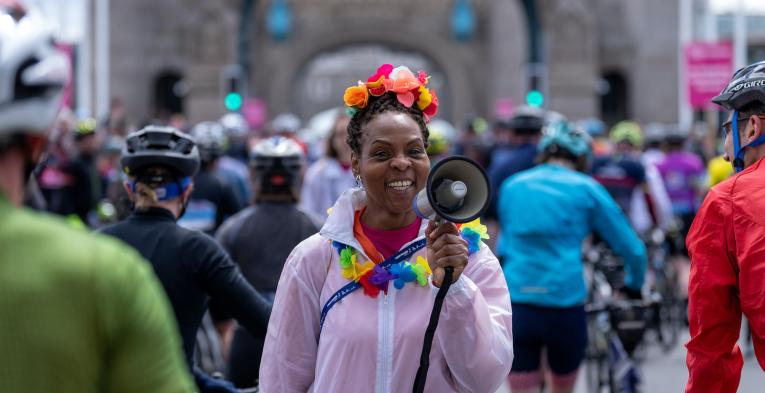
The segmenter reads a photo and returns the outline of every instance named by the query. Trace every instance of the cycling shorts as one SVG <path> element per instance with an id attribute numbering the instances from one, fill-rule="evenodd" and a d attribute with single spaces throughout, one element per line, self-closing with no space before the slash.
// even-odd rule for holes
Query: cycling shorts
<path id="1" fill-rule="evenodd" d="M 546 348 L 548 364 L 552 372 L 559 375 L 571 373 L 577 370 L 585 355 L 587 340 L 587 321 L 584 306 L 557 308 L 513 303 L 512 323 L 514 351 L 514 359 L 511 372 L 526 372 L 540 370 L 542 348 Z"/>

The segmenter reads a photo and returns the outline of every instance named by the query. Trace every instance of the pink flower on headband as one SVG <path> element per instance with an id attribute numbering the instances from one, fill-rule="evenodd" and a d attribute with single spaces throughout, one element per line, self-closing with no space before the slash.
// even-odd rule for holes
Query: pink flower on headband
<path id="1" fill-rule="evenodd" d="M 369 77 L 367 81 L 368 83 L 380 81 L 378 80 L 382 77 L 385 78 L 389 77 L 394 68 L 392 64 L 382 64 L 377 70 L 375 74 Z"/>
<path id="2" fill-rule="evenodd" d="M 428 84 L 430 76 L 424 71 L 422 70 L 421 69 L 418 73 L 417 78 L 422 85 L 424 85 Z"/>
<path id="3" fill-rule="evenodd" d="M 394 68 L 392 64 L 383 64 L 377 69 L 376 73 L 368 78 L 366 85 L 369 89 L 369 93 L 374 96 L 379 96 L 385 93 L 386 89 L 383 83 L 385 79 L 389 77 Z"/>
<path id="4" fill-rule="evenodd" d="M 407 67 L 402 66 L 394 69 L 391 73 L 389 78 L 383 81 L 386 91 L 391 91 L 396 93 L 398 101 L 407 107 L 411 107 L 415 100 L 414 92 L 418 91 L 421 84 L 419 80 L 415 76 Z"/>

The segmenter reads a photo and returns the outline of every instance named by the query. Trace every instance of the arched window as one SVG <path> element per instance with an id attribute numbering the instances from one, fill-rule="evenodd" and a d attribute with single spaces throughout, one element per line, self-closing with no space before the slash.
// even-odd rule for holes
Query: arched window
<path id="1" fill-rule="evenodd" d="M 626 80 L 621 72 L 615 71 L 613 72 L 607 72 L 603 74 L 599 88 L 600 98 L 600 105 L 602 120 L 609 126 L 619 121 L 628 119 L 630 115 L 628 108 L 628 88 Z"/>
<path id="2" fill-rule="evenodd" d="M 186 88 L 182 77 L 179 73 L 172 71 L 163 71 L 155 78 L 154 85 L 154 105 L 155 113 L 160 116 L 166 116 L 184 112 L 184 97 L 186 94 Z"/>

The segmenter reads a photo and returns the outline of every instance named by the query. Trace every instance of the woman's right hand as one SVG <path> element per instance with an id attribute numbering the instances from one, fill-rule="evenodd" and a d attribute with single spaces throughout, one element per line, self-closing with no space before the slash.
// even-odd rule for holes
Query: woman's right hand
<path id="1" fill-rule="evenodd" d="M 467 243 L 461 236 L 455 224 L 448 222 L 437 225 L 434 221 L 430 221 L 426 229 L 427 245 L 427 260 L 432 272 L 432 279 L 433 285 L 440 288 L 445 274 L 444 267 L 452 267 L 454 270 L 452 276 L 452 282 L 454 282 L 459 278 L 467 264 L 468 260 L 468 248 Z"/>

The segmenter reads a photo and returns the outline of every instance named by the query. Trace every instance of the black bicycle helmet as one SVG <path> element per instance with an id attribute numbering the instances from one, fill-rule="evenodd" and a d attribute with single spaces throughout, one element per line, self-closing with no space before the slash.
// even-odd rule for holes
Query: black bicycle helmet
<path id="1" fill-rule="evenodd" d="M 719 95 L 713 98 L 712 102 L 722 106 L 729 110 L 740 110 L 754 102 L 758 102 L 765 105 L 765 60 L 752 64 L 737 71 L 733 76 L 731 80 Z"/>
<path id="2" fill-rule="evenodd" d="M 158 166 L 170 168 L 182 177 L 192 176 L 196 174 L 200 165 L 199 153 L 194 139 L 172 127 L 150 125 L 138 131 L 128 135 L 122 155 L 121 164 L 125 173 L 129 175 L 139 175 L 143 167 Z"/>

